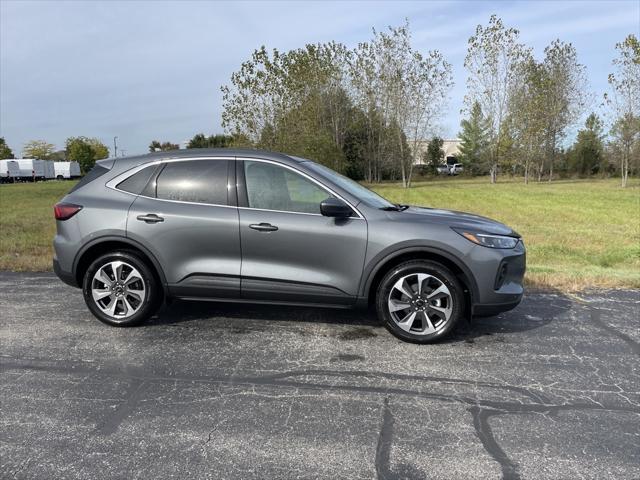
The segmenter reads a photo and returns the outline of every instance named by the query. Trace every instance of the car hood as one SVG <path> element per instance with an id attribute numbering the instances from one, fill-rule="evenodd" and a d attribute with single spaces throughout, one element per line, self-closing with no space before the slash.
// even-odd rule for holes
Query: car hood
<path id="1" fill-rule="evenodd" d="M 502 235 L 520 237 L 520 235 L 508 226 L 494 220 L 484 217 L 464 212 L 439 209 L 415 206 L 412 206 L 400 212 L 391 212 L 394 214 L 401 215 L 403 219 L 410 221 L 442 224 L 458 228 L 467 228 L 472 230 L 490 234 Z"/>

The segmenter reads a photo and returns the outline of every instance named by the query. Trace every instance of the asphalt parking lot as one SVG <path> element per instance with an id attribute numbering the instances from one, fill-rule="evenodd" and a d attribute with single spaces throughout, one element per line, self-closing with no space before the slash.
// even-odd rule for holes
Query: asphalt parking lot
<path id="1" fill-rule="evenodd" d="M 67 287 L 50 274 L 0 273 L 1 361 L 0 478 L 244 478 L 517 479 L 640 478 L 640 291 L 618 291 L 572 297 L 558 294 L 530 294 L 516 311 L 462 325 L 451 339 L 438 345 L 422 346 L 398 342 L 366 312 L 202 303 L 177 303 L 160 313 L 150 324 L 132 329 L 112 329 L 93 319 L 84 306 L 80 291 Z"/>

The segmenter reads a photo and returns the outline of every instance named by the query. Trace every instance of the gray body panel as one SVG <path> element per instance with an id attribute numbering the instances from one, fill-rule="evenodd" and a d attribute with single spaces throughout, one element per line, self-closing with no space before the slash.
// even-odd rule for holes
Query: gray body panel
<path id="1" fill-rule="evenodd" d="M 127 229 L 127 236 L 136 241 L 146 245 L 163 267 L 169 290 L 176 295 L 188 294 L 189 296 L 232 297 L 238 296 L 240 292 L 240 268 L 241 260 L 237 208 L 230 207 L 167 201 L 138 196 L 129 210 Z M 161 223 L 148 223 L 138 220 L 137 216 L 155 214 L 164 219 Z"/>
<path id="2" fill-rule="evenodd" d="M 303 296 L 308 302 L 355 303 L 366 251 L 367 228 L 366 221 L 359 218 L 337 219 L 316 215 L 244 209 L 240 210 L 240 230 L 242 250 L 242 297 L 248 299 L 295 301 Z M 262 232 L 251 229 L 250 224 L 268 223 L 278 227 L 278 231 Z"/>
<path id="3" fill-rule="evenodd" d="M 350 305 L 369 297 L 376 274 L 384 269 L 386 263 L 405 254 L 431 254 L 447 260 L 459 270 L 470 293 L 473 307 L 486 307 L 498 311 L 513 308 L 522 298 L 526 251 L 521 241 L 514 249 L 495 249 L 474 245 L 450 227 L 468 228 L 489 234 L 517 236 L 509 227 L 489 219 L 461 212 L 415 207 L 400 211 L 385 211 L 370 207 L 322 173 L 312 170 L 308 161 L 270 152 L 234 149 L 204 149 L 167 152 L 99 162 L 108 172 L 65 197 L 62 202 L 81 204 L 84 210 L 68 220 L 57 222 L 54 266 L 61 279 L 77 286 L 78 262 L 89 246 L 100 242 L 100 238 L 120 239 L 140 248 L 151 259 L 169 295 L 177 297 L 323 305 Z M 222 206 L 166 201 L 120 192 L 113 184 L 145 165 L 171 160 L 225 158 L 230 160 L 259 159 L 293 168 L 307 176 L 350 204 L 357 212 L 354 218 L 339 219 L 317 215 L 253 209 L 242 203 L 242 179 L 229 182 L 230 206 Z M 151 224 L 137 220 L 138 216 L 152 213 L 163 216 L 164 222 Z M 249 224 L 269 223 L 279 228 L 276 232 L 253 231 Z M 506 263 L 510 267 L 503 283 L 496 285 L 497 271 Z"/>

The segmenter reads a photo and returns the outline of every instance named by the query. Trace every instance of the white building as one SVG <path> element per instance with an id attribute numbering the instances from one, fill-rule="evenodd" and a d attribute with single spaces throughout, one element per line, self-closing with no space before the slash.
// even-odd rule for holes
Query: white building
<path id="1" fill-rule="evenodd" d="M 453 164 L 459 162 L 458 157 L 459 159 L 460 152 L 459 148 L 461 143 L 461 139 L 444 139 L 443 144 L 444 156 L 443 163 Z M 418 154 L 414 165 L 423 165 L 424 161 L 423 157 L 426 152 L 430 140 L 420 140 L 418 143 Z"/>

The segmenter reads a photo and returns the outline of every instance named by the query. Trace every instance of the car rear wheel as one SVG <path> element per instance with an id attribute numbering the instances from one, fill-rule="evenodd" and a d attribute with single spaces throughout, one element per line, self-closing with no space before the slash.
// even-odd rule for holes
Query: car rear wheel
<path id="1" fill-rule="evenodd" d="M 151 270 L 143 260 L 133 253 L 125 251 L 108 253 L 96 259 L 89 267 L 85 274 L 83 282 L 83 293 L 86 304 L 90 310 L 100 321 L 113 326 L 131 326 L 141 323 L 155 313 L 159 305 L 159 286 Z"/>
<path id="2" fill-rule="evenodd" d="M 418 343 L 431 343 L 444 337 L 453 329 L 465 311 L 463 288 L 456 276 L 447 268 L 436 262 L 420 260 L 404 262 L 390 270 L 381 281 L 377 290 L 376 307 L 379 318 L 394 335 L 403 340 Z"/>

